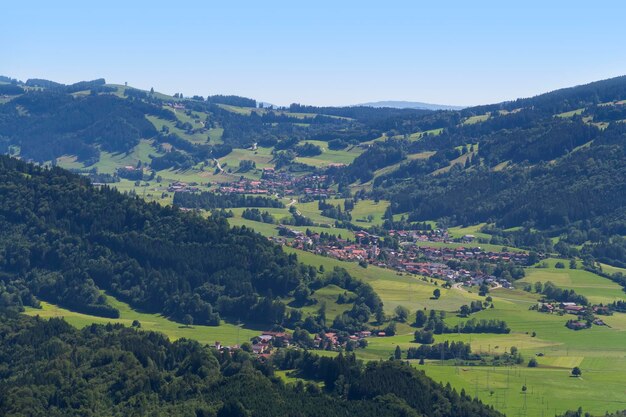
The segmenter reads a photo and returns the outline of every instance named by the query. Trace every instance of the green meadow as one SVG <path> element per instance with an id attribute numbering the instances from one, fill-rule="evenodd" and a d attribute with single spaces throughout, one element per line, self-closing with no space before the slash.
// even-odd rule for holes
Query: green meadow
<path id="1" fill-rule="evenodd" d="M 325 167 L 332 164 L 349 164 L 365 150 L 357 146 L 351 146 L 343 150 L 332 150 L 328 148 L 328 142 L 308 140 L 302 143 L 310 143 L 318 146 L 322 150 L 322 154 L 312 157 L 297 157 L 295 161 L 319 168 L 320 167 Z"/>
<path id="2" fill-rule="evenodd" d="M 520 289 L 491 289 L 494 307 L 472 314 L 471 318 L 505 320 L 511 329 L 510 334 L 452 334 L 436 335 L 435 341 L 461 341 L 470 343 L 473 351 L 500 355 L 515 346 L 524 357 L 524 363 L 514 367 L 456 366 L 453 362 L 427 361 L 425 365 L 414 365 L 433 378 L 479 398 L 510 416 L 520 415 L 537 417 L 557 414 L 581 406 L 587 411 L 596 414 L 626 408 L 626 398 L 623 382 L 626 378 L 626 315 L 618 313 L 602 318 L 609 326 L 594 326 L 590 329 L 575 331 L 566 328 L 565 323 L 571 316 L 541 313 L 528 309 L 537 303 L 539 295 Z M 329 270 L 336 266 L 346 268 L 352 275 L 369 283 L 384 301 L 386 313 L 391 317 L 396 306 L 401 305 L 410 309 L 409 323 L 398 323 L 396 336 L 369 339 L 366 349 L 356 351 L 358 357 L 365 360 L 388 359 L 397 345 L 403 350 L 419 345 L 413 342 L 414 327 L 409 326 L 417 309 L 433 309 L 446 311 L 446 322 L 451 326 L 466 319 L 455 315 L 459 307 L 474 300 L 484 300 L 474 289 L 460 288 L 443 289 L 438 281 L 423 280 L 415 276 L 373 266 L 363 268 L 356 263 L 341 261 L 285 247 L 285 251 L 296 254 L 303 263 Z M 139 319 L 143 329 L 161 331 L 173 339 L 184 337 L 211 344 L 217 341 L 227 344 L 243 343 L 263 330 L 224 323 L 220 327 L 196 326 L 186 327 L 157 314 L 138 312 L 112 297 L 108 297 L 109 302 L 120 310 L 121 317 L 115 320 L 90 316 L 66 310 L 44 302 L 41 309 L 28 308 L 26 314 L 44 317 L 63 317 L 78 328 L 93 323 L 119 322 L 128 325 Z M 550 281 L 564 288 L 573 288 L 594 302 L 625 298 L 622 289 L 609 280 L 579 269 L 558 269 L 554 267 L 557 260 L 549 258 L 547 268 L 526 268 L 527 275 L 519 284 Z M 324 302 L 329 319 L 351 308 L 352 304 L 337 304 L 336 299 L 344 291 L 334 285 L 317 290 L 312 296 L 318 303 L 301 308 L 306 314 L 314 314 Z M 570 377 L 573 366 L 579 366 L 584 374 L 579 378 Z M 538 368 L 527 368 L 526 363 L 533 356 L 538 362 Z M 441 288 L 441 299 L 431 299 L 434 288 Z M 286 374 L 280 376 L 293 383 Z M 336 352 L 320 352 L 331 356 Z"/>
<path id="3" fill-rule="evenodd" d="M 549 281 L 560 287 L 572 289 L 588 298 L 591 303 L 608 303 L 625 298 L 626 294 L 619 285 L 607 279 L 602 278 L 597 275 L 587 271 L 579 269 L 570 269 L 568 261 L 561 260 L 565 267 L 564 269 L 557 269 L 554 266 L 558 260 L 549 258 L 546 262 L 550 268 L 529 268 L 525 278 L 519 281 L 521 283 L 529 283 L 540 282 L 544 283 Z"/>
<path id="4" fill-rule="evenodd" d="M 449 235 L 454 238 L 461 238 L 466 235 L 473 235 L 477 238 L 490 239 L 491 235 L 484 233 L 480 232 L 481 228 L 487 224 L 485 223 L 481 223 L 479 224 L 462 227 L 463 226 L 452 227 L 448 229 Z"/>
<path id="5" fill-rule="evenodd" d="M 384 302 L 385 310 L 388 314 L 393 314 L 394 309 L 399 305 L 406 307 L 414 313 L 417 309 L 430 309 L 443 310 L 452 312 L 457 310 L 462 305 L 472 300 L 479 299 L 478 295 L 457 289 L 445 289 L 440 286 L 441 282 L 434 280 L 438 285 L 424 281 L 418 276 L 400 273 L 393 270 L 370 265 L 366 268 L 361 267 L 355 262 L 347 262 L 306 252 L 288 247 L 284 247 L 285 252 L 296 253 L 300 262 L 318 267 L 321 265 L 327 270 L 337 267 L 345 268 L 350 274 L 370 284 Z M 435 288 L 440 288 L 441 295 L 440 299 L 436 300 L 432 298 Z"/>
<path id="6" fill-rule="evenodd" d="M 134 310 L 129 305 L 118 300 L 111 296 L 107 296 L 108 303 L 120 310 L 120 319 L 105 318 L 74 312 L 49 303 L 41 302 L 42 309 L 27 308 L 25 313 L 31 316 L 39 316 L 43 318 L 62 317 L 69 323 L 79 328 L 95 323 L 101 324 L 112 323 L 119 323 L 130 326 L 134 320 L 138 320 L 143 330 L 159 331 L 167 335 L 170 339 L 175 340 L 181 338 L 186 338 L 196 340 L 204 344 L 212 344 L 218 341 L 226 345 L 242 343 L 259 334 L 260 329 L 252 329 L 230 323 L 222 322 L 220 326 L 209 326 L 193 325 L 188 327 L 168 319 L 159 314 L 145 313 Z"/>
<path id="7" fill-rule="evenodd" d="M 382 225 L 383 221 L 383 216 L 390 204 L 390 201 L 382 200 L 376 202 L 372 200 L 359 200 L 355 205 L 355 206 L 351 213 L 353 221 L 360 226 L 375 225 Z"/>
<path id="8" fill-rule="evenodd" d="M 461 125 L 470 125 L 486 121 L 490 118 L 490 114 L 485 114 L 481 115 L 477 115 L 469 117 L 461 123 L 463 124 Z"/>

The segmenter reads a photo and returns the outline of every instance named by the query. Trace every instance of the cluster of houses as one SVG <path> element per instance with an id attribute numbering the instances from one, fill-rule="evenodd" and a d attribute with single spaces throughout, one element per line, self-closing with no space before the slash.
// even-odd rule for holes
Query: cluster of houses
<path id="1" fill-rule="evenodd" d="M 382 337 L 386 336 L 385 332 L 372 332 L 368 330 L 363 330 L 350 335 L 347 339 L 340 337 L 336 332 L 328 332 L 316 335 L 313 340 L 313 345 L 315 349 L 326 350 L 336 350 L 340 348 L 346 347 L 348 342 L 358 342 L 362 340 L 373 336 Z"/>
<path id="2" fill-rule="evenodd" d="M 168 191 L 171 192 L 197 192 L 200 190 L 197 186 L 183 182 L 179 181 L 178 181 L 171 183 L 168 187 Z"/>
<path id="3" fill-rule="evenodd" d="M 442 231 L 434 231 L 428 234 L 417 231 L 394 231 L 394 236 L 405 240 L 401 241 L 399 249 L 395 250 L 379 245 L 380 237 L 364 231 L 356 231 L 354 241 L 348 241 L 344 239 L 322 239 L 318 233 L 306 233 L 281 226 L 285 230 L 280 234 L 293 239 L 278 239 L 277 242 L 299 249 L 345 261 L 364 262 L 381 267 L 418 275 L 446 280 L 451 283 L 462 282 L 470 286 L 486 284 L 492 286 L 508 288 L 513 286 L 508 280 L 489 275 L 482 272 L 450 267 L 446 262 L 453 260 L 462 261 L 469 261 L 474 260 L 493 263 L 502 262 L 511 262 L 522 265 L 526 264 L 528 260 L 528 254 L 521 252 L 487 252 L 479 248 L 439 248 L 419 246 L 415 244 L 415 239 L 431 238 L 436 240 L 445 238 L 448 232 Z"/>
<path id="4" fill-rule="evenodd" d="M 449 242 L 450 238 L 447 230 L 443 229 L 437 229 L 433 230 L 428 230 L 424 231 L 420 230 L 389 230 L 389 236 L 396 237 L 402 241 L 407 242 L 428 242 L 426 241 L 435 242 Z"/>
<path id="5" fill-rule="evenodd" d="M 224 183 L 219 189 L 220 192 L 226 194 L 260 194 L 258 195 L 270 194 L 270 190 L 267 186 L 263 181 L 257 180 L 242 179 L 236 182 L 228 183 Z"/>
<path id="6" fill-rule="evenodd" d="M 307 175 L 299 177 L 295 177 L 289 174 L 281 172 L 277 172 L 272 168 L 264 168 L 261 179 L 255 180 L 244 178 L 231 182 L 222 184 L 218 191 L 223 193 L 246 194 L 272 194 L 291 195 L 299 193 L 311 198 L 326 198 L 335 194 L 335 191 L 326 187 L 325 184 L 329 178 L 324 175 Z"/>
<path id="7" fill-rule="evenodd" d="M 382 331 L 376 331 L 362 330 L 346 337 L 334 332 L 327 332 L 315 335 L 313 342 L 313 348 L 321 350 L 336 350 L 346 347 L 347 343 L 352 342 L 358 342 L 370 337 L 385 337 L 386 333 Z M 286 332 L 264 331 L 260 335 L 256 336 L 251 339 L 251 352 L 263 359 L 270 356 L 275 348 L 285 348 L 294 345 L 293 336 Z M 217 340 L 212 347 L 221 352 L 230 352 L 241 349 L 241 345 L 224 346 Z"/>
<path id="8" fill-rule="evenodd" d="M 452 260 L 465 261 L 470 261 L 474 260 L 494 263 L 503 262 L 511 262 L 522 265 L 527 265 L 529 255 L 525 252 L 498 252 L 486 251 L 478 247 L 459 247 L 453 248 L 443 247 L 443 248 L 419 246 L 405 244 L 406 250 L 411 252 L 417 257 L 444 262 Z"/>
<path id="9" fill-rule="evenodd" d="M 558 313 L 571 314 L 578 315 L 586 313 L 586 307 L 573 302 L 539 302 L 537 306 L 538 307 L 538 311 L 548 313 Z"/>
<path id="10" fill-rule="evenodd" d="M 266 331 L 251 339 L 251 349 L 253 353 L 261 357 L 267 357 L 271 354 L 273 347 L 289 347 L 292 342 L 292 335 L 285 332 Z M 241 346 L 237 344 L 228 346 L 222 345 L 220 341 L 216 341 L 213 346 L 217 350 L 221 352 L 230 352 L 241 349 Z"/>
<path id="11" fill-rule="evenodd" d="M 601 319 L 594 315 L 609 315 L 612 313 L 609 307 L 596 305 L 589 307 L 572 302 L 540 302 L 536 305 L 539 312 L 562 315 L 567 314 L 575 315 L 578 318 L 567 321 L 566 326 L 571 329 L 578 330 L 589 328 L 593 324 L 599 326 L 606 326 L 607 324 Z M 588 314 L 590 312 L 593 319 L 582 319 L 582 317 Z"/>

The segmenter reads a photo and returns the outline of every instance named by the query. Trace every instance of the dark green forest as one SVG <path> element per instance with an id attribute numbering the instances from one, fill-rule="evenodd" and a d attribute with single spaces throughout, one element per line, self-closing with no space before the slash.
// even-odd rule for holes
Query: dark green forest
<path id="1" fill-rule="evenodd" d="M 238 416 L 312 416 L 327 417 L 351 415 L 385 417 L 440 417 L 475 416 L 494 417 L 502 415 L 465 394 L 433 382 L 422 373 L 399 361 L 362 364 L 351 355 L 334 358 L 319 357 L 304 351 L 283 350 L 269 362 L 262 362 L 243 350 L 223 353 L 202 346 L 196 342 L 183 339 L 171 342 L 163 335 L 117 325 L 94 325 L 78 330 L 60 319 L 45 320 L 0 312 L 0 415 L 43 417 L 68 416 Z M 287 385 L 274 375 L 274 369 L 289 369 L 325 383 L 322 387 L 310 382 Z"/>
<path id="2" fill-rule="evenodd" d="M 0 301 L 5 307 L 37 306 L 40 298 L 81 312 L 108 317 L 117 317 L 119 313 L 107 304 L 101 290 L 106 291 L 136 308 L 161 313 L 178 321 L 189 313 L 197 324 L 219 325 L 221 316 L 269 325 L 280 324 L 287 319 L 287 306 L 279 299 L 290 296 L 299 290 L 333 284 L 361 294 L 354 307 L 359 307 L 357 327 L 368 321 L 370 314 L 382 310 L 382 302 L 367 284 L 352 279 L 345 271 L 335 270 L 324 273 L 299 263 L 295 255 L 289 255 L 260 235 L 247 228 L 231 228 L 220 215 L 206 219 L 196 214 L 183 212 L 174 207 L 165 207 L 123 194 L 107 187 L 95 188 L 84 178 L 57 168 L 47 169 L 3 156 L 0 160 L 0 222 L 3 232 L 0 238 Z M 290 324 L 302 324 L 298 319 Z"/>
<path id="3" fill-rule="evenodd" d="M 231 229 L 224 219 L 203 219 L 196 215 L 183 213 L 174 208 L 165 208 L 123 195 L 109 188 L 95 189 L 85 179 L 56 168 L 48 170 L 4 157 L 0 162 L 2 204 L 0 215 L 3 226 L 1 260 L 3 273 L 10 284 L 13 303 L 33 305 L 36 297 L 85 312 L 115 317 L 116 312 L 105 304 L 99 290 L 105 290 L 139 308 L 162 312 L 176 319 L 190 313 L 198 323 L 219 323 L 218 311 L 225 315 L 254 314 L 256 308 L 268 308 L 264 300 L 288 294 L 300 284 L 314 279 L 309 269 L 298 264 L 294 256 L 288 256 L 261 236 L 244 228 Z"/>

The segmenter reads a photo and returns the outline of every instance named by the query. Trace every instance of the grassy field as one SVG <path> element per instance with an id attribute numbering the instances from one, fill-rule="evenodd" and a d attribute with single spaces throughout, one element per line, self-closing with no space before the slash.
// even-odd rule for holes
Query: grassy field
<path id="1" fill-rule="evenodd" d="M 313 202 L 301 203 L 296 203 L 296 207 L 299 212 L 304 216 L 316 223 L 332 225 L 336 224 L 335 223 L 335 219 L 321 215 L 321 211 L 319 209 L 319 201 L 311 201 Z M 326 202 L 335 206 L 340 205 L 343 212 L 344 206 L 344 199 L 330 199 Z"/>
<path id="2" fill-rule="evenodd" d="M 139 320 L 142 329 L 162 332 L 173 340 L 184 338 L 196 340 L 204 344 L 213 344 L 216 340 L 227 345 L 242 343 L 259 334 L 259 331 L 267 329 L 251 329 L 223 322 L 219 327 L 195 325 L 188 327 L 170 320 L 159 314 L 144 313 L 131 309 L 129 305 L 107 295 L 108 303 L 120 310 L 120 319 L 111 319 L 77 313 L 42 301 L 42 309 L 26 308 L 26 314 L 33 316 L 38 315 L 43 318 L 58 317 L 64 317 L 67 322 L 79 328 L 95 323 L 104 324 L 109 323 L 119 323 L 130 326 L 134 320 Z"/>
<path id="3" fill-rule="evenodd" d="M 268 224 L 254 221 L 242 218 L 238 213 L 243 211 L 243 209 L 232 209 L 235 216 L 227 220 L 231 226 L 245 226 L 267 237 L 275 237 L 279 236 L 277 226 L 277 224 Z M 290 229 L 306 232 L 307 229 L 315 233 L 322 233 L 322 232 L 339 237 L 354 239 L 354 232 L 348 230 L 331 227 L 301 226 L 289 226 Z M 275 217 L 278 221 L 281 213 L 287 209 L 272 209 L 277 211 Z M 262 211 L 269 210 L 271 209 L 260 209 Z"/>
<path id="4" fill-rule="evenodd" d="M 477 150 L 478 146 L 476 146 L 476 151 L 472 152 L 468 152 L 450 161 L 449 165 L 433 171 L 430 175 L 438 175 L 447 172 L 456 165 L 461 165 L 459 166 L 464 167 L 466 162 L 470 157 L 472 158 L 477 154 Z"/>
<path id="5" fill-rule="evenodd" d="M 527 368 L 525 363 L 514 367 L 455 366 L 451 362 L 427 361 L 425 366 L 414 365 L 436 380 L 475 395 L 510 416 L 520 415 L 537 417 L 557 414 L 582 406 L 585 411 L 599 415 L 606 412 L 626 408 L 626 398 L 623 382 L 626 377 L 626 357 L 624 350 L 626 339 L 626 315 L 617 313 L 604 319 L 609 326 L 597 326 L 578 332 L 567 329 L 564 324 L 569 317 L 539 313 L 527 309 L 538 301 L 538 295 L 518 290 L 497 289 L 490 291 L 495 307 L 472 315 L 478 319 L 497 319 L 506 321 L 512 330 L 510 334 L 452 334 L 435 336 L 436 342 L 460 340 L 471 344 L 473 351 L 501 354 L 515 345 L 527 360 L 540 352 L 545 356 L 537 357 L 539 368 Z M 566 274 L 568 279 L 561 278 L 561 284 L 582 291 L 592 289 L 596 296 L 607 300 L 616 294 L 612 282 L 594 274 L 584 274 L 577 270 L 557 270 L 553 267 L 554 261 L 549 261 L 551 267 L 540 271 L 549 274 Z M 402 323 L 395 337 L 371 338 L 366 349 L 358 352 L 359 357 L 372 360 L 388 358 L 397 345 L 403 350 L 419 345 L 412 342 L 414 329 Z M 584 371 L 581 378 L 570 378 L 571 369 L 577 365 Z M 448 313 L 446 321 L 450 326 L 464 319 Z M 377 289 L 385 301 L 389 299 L 391 293 Z M 467 300 L 475 294 L 466 293 L 457 295 Z M 525 384 L 527 388 L 526 394 L 521 389 Z"/>
<path id="6" fill-rule="evenodd" d="M 150 164 L 153 156 L 161 156 L 161 155 L 154 146 L 152 141 L 144 139 L 128 153 L 111 153 L 103 151 L 101 152 L 99 161 L 95 164 L 86 168 L 96 167 L 99 173 L 106 173 L 113 174 L 118 168 L 129 165 L 135 167 L 140 160 L 144 164 Z"/>
<path id="7" fill-rule="evenodd" d="M 603 271 L 610 274 L 621 273 L 625 275 L 626 275 L 626 269 L 624 268 L 615 267 L 610 265 L 604 264 L 600 264 L 602 268 Z"/>
<path id="8" fill-rule="evenodd" d="M 209 132 L 195 131 L 189 134 L 187 131 L 177 128 L 174 122 L 158 118 L 154 116 L 145 116 L 155 127 L 160 132 L 165 125 L 168 128 L 170 133 L 175 133 L 180 137 L 194 144 L 203 144 L 207 143 L 207 139 L 209 136 Z M 221 135 L 217 136 L 215 133 L 211 137 L 212 141 L 209 143 L 214 144 L 221 143 Z M 191 119 L 183 113 L 176 112 L 177 118 L 182 119 L 183 123 Z M 197 129 L 198 127 L 193 120 L 190 123 Z"/>
<path id="9" fill-rule="evenodd" d="M 381 225 L 383 222 L 383 216 L 390 203 L 389 201 L 383 200 L 376 202 L 372 200 L 359 200 L 352 211 L 352 217 L 353 221 L 360 226 L 377 225 Z M 371 216 L 372 222 L 368 221 L 368 216 Z"/>
<path id="10" fill-rule="evenodd" d="M 258 170 L 265 168 L 273 168 L 275 165 L 271 162 L 273 159 L 273 155 L 271 154 L 272 148 L 267 148 L 259 147 L 255 150 L 241 149 L 233 149 L 233 151 L 227 155 L 219 159 L 220 163 L 224 169 L 232 168 L 233 172 L 237 171 L 241 160 L 249 160 L 254 161 Z M 258 175 L 260 178 L 260 170 Z"/>
<path id="11" fill-rule="evenodd" d="M 497 290 L 492 293 L 497 308 L 476 314 L 476 318 L 495 318 L 505 320 L 512 329 L 511 335 L 473 335 L 471 342 L 474 351 L 501 351 L 516 345 L 527 359 L 540 352 L 546 355 L 538 358 L 539 368 L 516 367 L 511 369 L 504 367 L 469 367 L 439 366 L 437 362 L 428 364 L 423 367 L 427 374 L 439 381 L 449 382 L 458 389 L 462 388 L 509 415 L 520 410 L 526 415 L 537 416 L 583 407 L 585 411 L 598 414 L 625 408 L 626 402 L 623 381 L 626 376 L 626 359 L 623 348 L 626 337 L 626 317 L 622 314 L 616 314 L 606 319 L 612 328 L 595 326 L 590 329 L 578 332 L 567 329 L 563 324 L 568 318 L 530 311 L 526 308 L 533 302 L 533 296 L 519 291 Z M 570 378 L 570 371 L 575 366 L 580 366 L 583 371 L 582 378 Z M 450 335 L 445 339 L 470 341 L 470 335 Z M 529 387 L 525 395 L 521 390 L 523 384 Z M 528 334 L 537 331 L 537 337 Z M 603 280 L 596 276 L 597 281 Z"/>
<path id="12" fill-rule="evenodd" d="M 581 407 L 587 412 L 602 415 L 607 411 L 614 411 L 626 408 L 626 397 L 624 393 L 623 379 L 624 375 L 623 371 L 606 369 L 595 371 L 587 370 L 580 379 L 570 377 L 570 367 L 554 368 L 461 367 L 429 365 L 420 367 L 427 375 L 440 382 L 449 382 L 458 389 L 464 389 L 469 394 L 477 397 L 509 416 L 527 416 L 540 417 L 561 414 L 567 409 L 575 410 Z M 521 391 L 525 384 L 527 392 Z"/>
<path id="13" fill-rule="evenodd" d="M 391 315 L 397 305 L 402 305 L 414 312 L 418 309 L 433 309 L 449 311 L 456 311 L 461 305 L 466 304 L 472 300 L 481 298 L 474 294 L 455 289 L 446 289 L 432 283 L 423 281 L 419 277 L 409 274 L 401 274 L 395 271 L 370 265 L 366 268 L 362 268 L 355 262 L 347 262 L 302 251 L 288 247 L 284 247 L 285 252 L 296 253 L 300 261 L 306 264 L 316 266 L 323 265 L 325 269 L 329 270 L 337 266 L 344 268 L 352 275 L 370 284 L 384 302 L 385 311 Z M 440 288 L 441 296 L 439 300 L 432 299 L 432 295 L 435 288 Z"/>
<path id="14" fill-rule="evenodd" d="M 322 154 L 312 157 L 297 157 L 295 161 L 316 167 L 325 167 L 331 164 L 349 164 L 359 155 L 364 152 L 364 149 L 357 146 L 351 146 L 343 150 L 334 150 L 328 149 L 328 142 L 309 140 L 302 143 L 310 143 L 319 146 L 322 150 Z"/>
<path id="15" fill-rule="evenodd" d="M 80 169 L 84 168 L 84 164 L 77 160 L 77 156 L 67 155 L 63 156 L 56 159 L 56 163 L 59 167 L 70 170 L 73 169 Z"/>
<path id="16" fill-rule="evenodd" d="M 351 309 L 354 303 L 339 304 L 336 302 L 339 295 L 344 293 L 349 296 L 355 296 L 354 292 L 346 291 L 334 285 L 330 285 L 317 290 L 312 294 L 312 298 L 316 300 L 316 303 L 300 308 L 305 313 L 312 314 L 316 314 L 322 304 L 326 304 L 326 312 L 327 320 L 331 320 L 338 315 Z"/>
<path id="17" fill-rule="evenodd" d="M 569 265 L 568 261 L 560 260 L 566 267 L 563 269 L 556 269 L 554 266 L 558 260 L 554 259 L 549 259 L 545 262 L 551 267 L 547 268 L 531 268 L 527 269 L 526 277 L 519 282 L 524 283 L 545 282 L 550 281 L 559 287 L 572 289 L 588 298 L 591 303 L 607 303 L 626 298 L 626 295 L 619 285 L 607 279 L 602 278 L 592 273 L 579 269 L 569 269 Z"/>
<path id="18" fill-rule="evenodd" d="M 469 117 L 461 123 L 463 124 L 461 125 L 470 125 L 486 121 L 490 118 L 490 114 L 485 114 L 481 115 L 478 115 Z"/>
<path id="19" fill-rule="evenodd" d="M 580 115 L 584 112 L 585 108 L 581 108 L 579 109 L 578 109 L 562 113 L 556 115 L 556 117 L 565 118 L 571 118 L 576 115 Z"/>
<path id="20" fill-rule="evenodd" d="M 448 229 L 449 235 L 454 238 L 461 238 L 466 235 L 474 235 L 476 238 L 491 239 L 491 235 L 480 232 L 480 229 L 486 225 L 486 223 L 481 223 L 479 224 L 462 227 L 463 226 L 452 227 Z"/>
<path id="21" fill-rule="evenodd" d="M 428 131 L 414 133 L 409 136 L 409 140 L 414 141 L 419 140 L 423 138 L 425 134 L 436 136 L 440 135 L 443 130 L 442 128 L 437 128 L 439 129 L 426 130 Z"/>
<path id="22" fill-rule="evenodd" d="M 617 313 L 603 318 L 609 326 L 597 326 L 577 332 L 566 328 L 565 323 L 569 316 L 550 315 L 528 309 L 538 301 L 539 295 L 520 290 L 496 289 L 490 292 L 495 307 L 473 314 L 473 318 L 505 320 L 512 330 L 510 334 L 458 334 L 436 335 L 436 343 L 446 340 L 470 343 L 473 351 L 500 355 L 515 345 L 527 360 L 540 352 L 545 356 L 537 357 L 539 368 L 528 368 L 524 365 L 512 367 L 456 366 L 451 362 L 428 361 L 425 366 L 414 365 L 436 380 L 466 391 L 511 416 L 519 415 L 541 417 L 581 407 L 595 414 L 626 408 L 626 398 L 623 382 L 626 378 L 626 315 Z M 285 252 L 296 253 L 303 263 L 329 270 L 336 266 L 343 267 L 354 276 L 369 283 L 383 300 L 387 314 L 391 315 L 398 304 L 410 309 L 409 323 L 417 309 L 447 310 L 446 322 L 451 325 L 463 320 L 454 314 L 460 305 L 485 298 L 463 288 L 445 289 L 414 276 L 372 266 L 364 268 L 355 263 L 339 261 L 286 247 Z M 257 334 L 261 329 L 240 328 L 228 322 L 219 327 L 195 326 L 188 328 L 158 315 L 134 311 L 127 305 L 109 297 L 109 302 L 121 311 L 121 319 L 113 320 L 79 314 L 44 303 L 42 310 L 28 309 L 26 314 L 47 317 L 64 316 L 71 324 L 82 327 L 93 322 L 119 322 L 128 325 L 135 319 L 140 321 L 143 329 L 162 331 L 174 340 L 184 336 L 207 344 L 218 340 L 226 344 L 242 342 Z M 595 302 L 626 298 L 621 288 L 609 280 L 582 270 L 555 268 L 556 259 L 547 259 L 548 268 L 527 268 L 527 275 L 519 284 L 550 280 L 561 287 L 574 289 Z M 418 344 L 412 342 L 415 329 L 404 323 L 398 323 L 396 336 L 368 339 L 368 347 L 356 354 L 363 360 L 387 359 L 398 345 L 403 351 Z M 313 296 L 318 303 L 302 308 L 307 313 L 314 314 L 322 303 L 326 303 L 328 319 L 350 308 L 351 304 L 336 305 L 337 296 L 344 291 L 332 285 L 316 291 Z M 581 378 L 570 378 L 571 368 L 578 365 L 584 371 Z M 430 299 L 434 288 L 440 288 L 443 294 L 439 300 Z M 521 389 L 525 384 L 528 388 L 525 394 Z M 457 233 L 465 233 L 469 230 L 458 229 Z M 273 225 L 267 225 L 268 229 L 275 230 Z"/>

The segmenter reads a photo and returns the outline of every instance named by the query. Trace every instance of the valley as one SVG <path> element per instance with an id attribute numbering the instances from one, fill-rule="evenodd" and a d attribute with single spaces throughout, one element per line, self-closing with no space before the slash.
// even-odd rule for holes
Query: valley
<path id="1" fill-rule="evenodd" d="M 22 93 L 2 96 L 2 151 L 45 168 L 40 170 L 5 159 L 3 193 L 8 196 L 1 213 L 6 232 L 1 243 L 5 273 L 0 291 L 4 305 L 46 319 L 62 317 L 77 329 L 111 322 L 162 333 L 170 340 L 191 339 L 204 345 L 230 347 L 257 346 L 262 332 L 299 334 L 292 345 L 335 359 L 350 351 L 366 363 L 398 357 L 435 380 L 478 399 L 506 415 L 541 417 L 582 407 L 595 416 L 626 408 L 621 381 L 626 377 L 626 311 L 623 307 L 626 269 L 624 207 L 624 131 L 626 83 L 623 77 L 516 101 L 451 111 L 300 106 L 261 109 L 254 100 L 235 96 L 181 97 L 108 84 L 101 80 L 51 89 L 36 82 L 21 84 Z M 472 350 L 466 357 L 436 359 L 437 352 L 423 353 L 453 342 Z M 270 344 L 252 351 L 258 359 L 283 350 Z M 279 370 L 289 383 L 305 380 L 295 368 Z M 433 323 L 416 324 L 417 313 L 432 314 Z M 35 241 L 34 229 L 43 230 L 48 241 Z M 82 210 L 69 209 L 78 194 Z M 583 370 L 580 377 L 570 376 L 575 366 Z M 428 332 L 429 342 L 416 342 Z"/>

